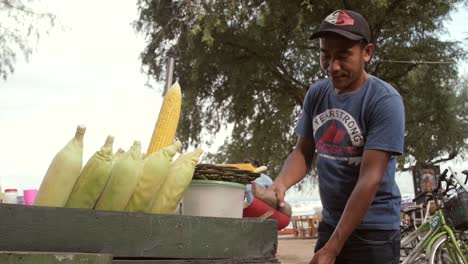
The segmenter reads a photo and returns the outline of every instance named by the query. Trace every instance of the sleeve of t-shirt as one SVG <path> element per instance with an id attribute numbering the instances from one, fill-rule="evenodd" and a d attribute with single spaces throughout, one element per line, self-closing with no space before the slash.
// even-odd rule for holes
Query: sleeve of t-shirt
<path id="1" fill-rule="evenodd" d="M 313 105 L 312 105 L 314 93 L 314 86 L 313 86 L 309 88 L 309 89 L 304 100 L 302 112 L 298 122 L 295 129 L 296 134 L 301 137 L 308 139 L 315 139 L 313 138 L 313 134 L 312 117 L 311 119 L 312 113 Z"/>
<path id="2" fill-rule="evenodd" d="M 382 150 L 390 152 L 394 155 L 401 155 L 403 152 L 404 144 L 405 122 L 405 117 L 403 101 L 400 95 L 390 95 L 385 97 L 375 104 L 375 108 L 370 115 L 369 120 L 365 149 L 373 149 Z"/>

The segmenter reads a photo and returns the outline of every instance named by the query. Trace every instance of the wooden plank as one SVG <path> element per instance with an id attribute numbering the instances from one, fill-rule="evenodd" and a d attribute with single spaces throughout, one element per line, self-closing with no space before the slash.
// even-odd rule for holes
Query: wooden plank
<path id="1" fill-rule="evenodd" d="M 117 212 L 64 208 L 42 207 L 0 204 L 0 249 L 14 251 L 39 251 L 105 253 L 120 257 L 179 258 L 275 258 L 277 243 L 276 221 L 270 220 L 199 217 Z"/>
<path id="2" fill-rule="evenodd" d="M 166 259 L 158 259 L 144 260 L 140 259 L 130 260 L 118 260 L 114 259 L 113 264 L 257 264 L 261 263 L 266 264 L 276 264 L 281 263 L 276 259 L 272 258 L 266 259 L 254 259 L 251 258 L 247 259 L 174 259 L 170 260 Z"/>
<path id="3" fill-rule="evenodd" d="M 4 251 L 0 251 L 0 263 L 5 264 L 84 264 L 82 263 L 90 264 L 112 264 L 112 256 L 107 254 L 72 253 L 50 252 L 20 252 Z"/>

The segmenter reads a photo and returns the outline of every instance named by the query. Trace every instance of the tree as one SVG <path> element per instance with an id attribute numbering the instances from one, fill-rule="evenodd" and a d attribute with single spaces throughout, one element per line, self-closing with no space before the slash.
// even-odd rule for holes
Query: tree
<path id="1" fill-rule="evenodd" d="M 16 62 L 18 52 L 21 52 L 27 61 L 32 53 L 35 43 L 39 40 L 40 32 L 44 30 L 46 31 L 55 24 L 55 16 L 49 13 L 43 13 L 34 11 L 32 8 L 26 6 L 22 0 L 0 0 L 0 17 L 1 21 L 0 26 L 0 78 L 6 80 L 10 74 L 14 73 L 14 66 Z"/>
<path id="2" fill-rule="evenodd" d="M 405 155 L 400 158 L 400 169 L 413 161 L 430 164 L 440 162 L 441 158 L 452 158 L 463 151 L 468 134 L 468 123 L 466 117 L 466 109 L 459 105 L 467 102 L 467 82 L 458 82 L 456 62 L 464 59 L 466 53 L 458 43 L 439 40 L 438 36 L 444 29 L 442 23 L 456 4 L 468 2 L 463 0 L 418 0 L 412 1 L 390 0 L 340 1 L 266 1 L 262 0 L 200 1 L 139 0 L 139 19 L 135 22 L 136 29 L 146 35 L 149 43 L 141 55 L 143 65 L 149 75 L 159 80 L 164 78 L 164 63 L 169 53 L 175 54 L 176 60 L 174 72 L 182 87 L 184 95 L 183 112 L 179 128 L 179 137 L 193 145 L 203 141 L 202 134 L 216 135 L 220 128 L 229 124 L 233 125 L 232 135 L 219 150 L 208 157 L 211 162 L 240 162 L 247 156 L 253 156 L 271 169 L 271 175 L 275 176 L 295 143 L 294 127 L 298 119 L 307 89 L 315 80 L 325 77 L 318 63 L 318 42 L 308 39 L 326 15 L 346 4 L 366 16 L 370 23 L 377 50 L 369 67 L 370 72 L 395 86 L 403 96 L 407 115 Z"/>

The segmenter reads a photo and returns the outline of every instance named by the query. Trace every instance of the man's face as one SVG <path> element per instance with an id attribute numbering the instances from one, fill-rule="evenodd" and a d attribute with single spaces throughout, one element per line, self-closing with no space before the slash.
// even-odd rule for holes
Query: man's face
<path id="1" fill-rule="evenodd" d="M 339 93 L 350 92 L 354 91 L 360 88 L 368 78 L 365 71 L 365 65 L 369 62 L 374 49 L 372 44 L 365 45 L 358 41 L 353 41 L 336 34 L 332 33 L 324 35 L 320 39 L 320 63 L 322 68 L 326 73 Z"/>

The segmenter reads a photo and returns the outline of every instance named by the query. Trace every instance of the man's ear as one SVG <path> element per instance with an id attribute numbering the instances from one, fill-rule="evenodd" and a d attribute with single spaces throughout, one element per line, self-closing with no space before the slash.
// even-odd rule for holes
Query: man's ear
<path id="1" fill-rule="evenodd" d="M 375 50 L 375 47 L 371 42 L 364 47 L 363 53 L 363 57 L 366 64 L 369 63 Z"/>

